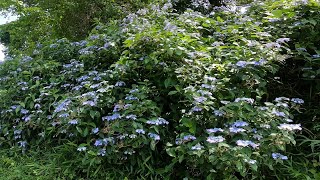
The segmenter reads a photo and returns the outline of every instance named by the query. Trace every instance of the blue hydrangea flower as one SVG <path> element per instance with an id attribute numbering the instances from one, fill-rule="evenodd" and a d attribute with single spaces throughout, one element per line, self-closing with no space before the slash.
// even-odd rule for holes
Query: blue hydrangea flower
<path id="1" fill-rule="evenodd" d="M 286 97 L 278 97 L 274 100 L 277 102 L 289 101 L 290 99 Z"/>
<path id="2" fill-rule="evenodd" d="M 244 121 L 237 121 L 233 123 L 232 126 L 233 127 L 244 127 L 250 125 L 246 122 Z"/>
<path id="3" fill-rule="evenodd" d="M 20 110 L 21 114 L 25 114 L 29 113 L 29 110 L 23 109 Z"/>
<path id="4" fill-rule="evenodd" d="M 118 113 L 116 113 L 110 116 L 106 116 L 102 117 L 103 122 L 104 120 L 111 121 L 118 119 L 122 118 L 120 117 L 122 116 Z"/>
<path id="5" fill-rule="evenodd" d="M 202 84 L 201 87 L 207 89 L 215 89 L 215 86 L 213 85 L 206 84 Z"/>
<path id="6" fill-rule="evenodd" d="M 280 102 L 275 105 L 279 107 L 283 107 L 287 108 L 289 106 L 287 105 L 289 104 Z"/>
<path id="7" fill-rule="evenodd" d="M 34 105 L 34 108 L 37 109 L 41 108 L 41 105 L 37 103 L 37 104 Z"/>
<path id="8" fill-rule="evenodd" d="M 225 115 L 225 112 L 221 110 L 214 110 L 214 112 L 215 116 L 219 116 L 220 117 Z"/>
<path id="9" fill-rule="evenodd" d="M 248 103 L 253 104 L 254 103 L 254 99 L 250 98 L 247 98 L 243 97 L 241 98 L 236 98 L 234 102 L 237 102 L 244 101 Z"/>
<path id="10" fill-rule="evenodd" d="M 217 143 L 222 142 L 226 139 L 224 137 L 220 136 L 209 136 L 206 141 L 210 143 Z"/>
<path id="11" fill-rule="evenodd" d="M 191 111 L 192 112 L 198 112 L 202 111 L 202 108 L 197 106 L 196 106 L 192 108 Z"/>
<path id="12" fill-rule="evenodd" d="M 85 101 L 81 104 L 86 105 L 92 106 L 90 107 L 96 106 L 96 102 L 94 101 L 88 100 L 90 101 Z"/>
<path id="13" fill-rule="evenodd" d="M 125 99 L 128 100 L 138 100 L 138 98 L 134 96 L 130 95 L 128 96 L 126 96 Z"/>
<path id="14" fill-rule="evenodd" d="M 68 123 L 72 125 L 74 125 L 78 124 L 78 120 L 76 119 L 72 119 L 74 120 L 70 120 Z"/>
<path id="15" fill-rule="evenodd" d="M 152 133 L 148 133 L 149 137 L 155 140 L 160 140 L 160 136 L 158 134 Z"/>
<path id="16" fill-rule="evenodd" d="M 62 113 L 64 114 L 60 114 L 58 117 L 62 118 L 66 118 L 70 116 L 69 115 L 68 113 Z"/>
<path id="17" fill-rule="evenodd" d="M 233 133 L 245 132 L 246 130 L 242 128 L 232 127 L 231 128 L 230 126 L 229 131 Z"/>
<path id="18" fill-rule="evenodd" d="M 121 87 L 126 85 L 125 82 L 121 81 L 117 81 L 119 82 L 116 82 L 115 86 L 117 87 Z"/>
<path id="19" fill-rule="evenodd" d="M 283 155 L 279 153 L 272 153 L 272 158 L 275 159 L 287 160 L 288 158 L 288 157 Z"/>
<path id="20" fill-rule="evenodd" d="M 175 140 L 175 144 L 178 145 L 182 144 L 183 142 L 181 138 L 178 138 Z"/>
<path id="21" fill-rule="evenodd" d="M 124 118 L 128 119 L 135 120 L 137 119 L 137 116 L 133 114 L 129 114 L 131 115 L 128 115 Z"/>
<path id="22" fill-rule="evenodd" d="M 27 144 L 27 142 L 25 141 L 19 141 L 18 144 L 20 147 L 25 148 Z"/>
<path id="23" fill-rule="evenodd" d="M 198 143 L 199 144 L 195 144 L 197 145 L 191 147 L 191 150 L 200 150 L 204 148 L 204 146 L 203 146 Z"/>
<path id="24" fill-rule="evenodd" d="M 111 144 L 115 144 L 113 143 L 115 142 L 113 137 L 107 137 L 109 138 L 104 138 L 102 141 L 104 145 L 107 145 L 111 143 Z"/>
<path id="25" fill-rule="evenodd" d="M 95 141 L 94 145 L 97 146 L 102 146 L 103 145 L 103 141 L 99 139 Z"/>
<path id="26" fill-rule="evenodd" d="M 254 163 L 255 165 L 257 161 L 256 160 L 248 159 L 244 159 L 244 162 L 246 162 L 253 165 Z"/>
<path id="27" fill-rule="evenodd" d="M 286 117 L 286 114 L 284 112 L 276 111 L 278 110 L 273 110 L 272 113 L 273 114 L 279 117 Z"/>
<path id="28" fill-rule="evenodd" d="M 124 109 L 127 109 L 133 105 L 131 104 L 125 104 L 124 107 Z"/>
<path id="29" fill-rule="evenodd" d="M 218 80 L 214 77 L 213 77 L 205 75 L 204 78 L 205 80 L 213 82 L 216 82 Z"/>
<path id="30" fill-rule="evenodd" d="M 130 93 L 134 93 L 139 92 L 139 89 L 133 89 L 128 92 Z"/>
<path id="31" fill-rule="evenodd" d="M 97 134 L 99 132 L 99 128 L 93 128 L 91 131 L 92 134 Z"/>
<path id="32" fill-rule="evenodd" d="M 208 129 L 206 130 L 209 134 L 210 133 L 223 132 L 224 130 L 220 128 L 214 128 L 212 129 Z"/>
<path id="33" fill-rule="evenodd" d="M 86 151 L 87 148 L 83 146 L 84 147 L 79 147 L 78 146 L 77 151 L 82 152 L 82 151 Z"/>
<path id="34" fill-rule="evenodd" d="M 259 146 L 259 144 L 257 144 L 249 140 L 237 140 L 236 142 L 237 146 L 246 147 L 251 146 L 253 148 L 258 148 Z"/>
<path id="35" fill-rule="evenodd" d="M 304 102 L 305 101 L 299 98 L 292 98 L 291 101 L 297 104 L 303 104 Z"/>
<path id="36" fill-rule="evenodd" d="M 133 139 L 137 137 L 138 136 L 134 134 L 130 134 L 129 137 L 129 138 Z"/>
<path id="37" fill-rule="evenodd" d="M 81 85 L 79 85 L 74 87 L 73 86 L 72 90 L 77 91 L 78 91 L 82 88 L 84 87 Z"/>
<path id="38" fill-rule="evenodd" d="M 120 110 L 122 106 L 120 104 L 116 104 L 114 107 L 113 112 L 118 112 Z"/>
<path id="39" fill-rule="evenodd" d="M 298 130 L 302 130 L 301 125 L 302 124 L 289 124 L 283 123 L 285 124 L 280 124 L 278 127 L 279 129 L 284 130 L 291 131 Z"/>
<path id="40" fill-rule="evenodd" d="M 142 129 L 136 129 L 135 132 L 139 134 L 145 134 L 145 131 Z"/>
<path id="41" fill-rule="evenodd" d="M 90 78 L 89 77 L 88 75 L 84 75 L 82 76 L 75 81 L 80 82 L 81 82 L 86 80 Z"/>
<path id="42" fill-rule="evenodd" d="M 22 121 L 23 119 L 26 123 L 27 122 L 31 120 L 31 115 L 29 115 L 22 117 Z"/>
<path id="43" fill-rule="evenodd" d="M 95 89 L 101 86 L 101 84 L 99 82 L 98 84 L 94 84 L 90 86 L 91 89 Z"/>
<path id="44" fill-rule="evenodd" d="M 207 98 L 205 97 L 195 97 L 194 99 L 196 103 L 201 103 L 207 100 Z"/>
<path id="45" fill-rule="evenodd" d="M 14 130 L 14 135 L 21 134 L 22 130 Z"/>
<path id="46" fill-rule="evenodd" d="M 105 156 L 106 154 L 106 150 L 104 149 L 100 149 L 97 154 L 99 156 Z"/>
<path id="47" fill-rule="evenodd" d="M 102 78 L 99 76 L 97 76 L 93 78 L 93 81 L 100 81 Z"/>
<path id="48" fill-rule="evenodd" d="M 68 107 L 72 101 L 69 99 L 65 99 L 65 100 L 61 102 L 62 103 L 58 105 L 54 111 L 56 113 L 63 111 L 66 111 Z"/>
<path id="49" fill-rule="evenodd" d="M 236 64 L 236 66 L 241 67 L 239 68 L 243 68 L 246 67 L 247 63 L 246 61 L 238 61 Z"/>
<path id="50" fill-rule="evenodd" d="M 192 135 L 187 135 L 183 137 L 183 141 L 187 141 L 196 140 L 196 137 Z"/>
<path id="51" fill-rule="evenodd" d="M 197 92 L 203 96 L 205 95 L 209 96 L 212 96 L 212 93 L 208 91 L 202 90 L 198 90 Z"/>
<path id="52" fill-rule="evenodd" d="M 170 123 L 166 120 L 162 118 L 158 118 L 154 120 L 150 120 L 146 121 L 147 124 L 156 125 L 166 125 Z"/>
<path id="53" fill-rule="evenodd" d="M 275 41 L 278 43 L 284 43 L 290 41 L 290 38 L 280 38 Z"/>

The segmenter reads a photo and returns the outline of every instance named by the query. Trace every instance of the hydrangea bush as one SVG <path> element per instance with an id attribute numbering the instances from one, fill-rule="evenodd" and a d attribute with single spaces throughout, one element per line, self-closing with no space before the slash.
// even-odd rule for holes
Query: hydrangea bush
<path id="1" fill-rule="evenodd" d="M 289 159 L 285 152 L 287 144 L 295 144 L 294 134 L 302 128 L 300 124 L 294 124 L 291 112 L 298 110 L 304 100 L 297 98 L 279 97 L 275 99 L 269 99 L 266 89 L 269 77 L 278 70 L 277 62 L 284 60 L 287 56 L 280 53 L 287 49 L 288 38 L 273 36 L 260 27 L 261 22 L 253 16 L 236 11 L 216 9 L 206 15 L 190 9 L 180 14 L 176 13 L 171 2 L 162 2 L 147 7 L 127 16 L 125 19 L 96 27 L 87 39 L 79 42 L 70 42 L 65 39 L 39 44 L 33 53 L 4 62 L 1 66 L 1 142 L 1 147 L 18 147 L 24 152 L 35 146 L 44 146 L 53 147 L 66 144 L 72 152 L 78 153 L 79 167 L 86 177 L 95 177 L 100 169 L 105 169 L 110 177 L 141 177 L 166 178 L 173 177 L 203 179 L 225 178 L 232 179 L 244 177 L 250 180 L 264 175 L 262 169 L 268 168 L 272 170 L 275 165 Z"/>

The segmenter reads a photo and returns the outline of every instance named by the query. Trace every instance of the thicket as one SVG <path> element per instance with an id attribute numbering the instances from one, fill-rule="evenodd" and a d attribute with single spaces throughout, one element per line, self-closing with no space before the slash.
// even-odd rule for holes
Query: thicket
<path id="1" fill-rule="evenodd" d="M 61 6 L 48 7 L 33 1 L 28 2 L 22 11 L 15 6 L 18 12 L 46 13 L 40 21 L 28 22 L 33 27 L 42 27 L 37 29 L 31 29 L 24 39 L 18 36 L 24 28 L 18 30 L 13 27 L 30 27 L 25 24 L 30 17 L 21 13 L 21 18 L 16 22 L 3 26 L 2 31 L 10 34 L 8 59 L 0 65 L 0 126 L 0 147 L 8 152 L 2 161 L 5 166 L 14 159 L 20 160 L 20 153 L 27 158 L 34 157 L 37 161 L 47 157 L 51 174 L 41 168 L 41 161 L 33 166 L 35 175 L 49 176 L 64 179 L 171 179 L 175 178 L 196 179 L 279 179 L 291 178 L 304 179 L 319 179 L 319 129 L 318 120 L 319 98 L 320 50 L 319 28 L 320 18 L 319 3 L 315 1 L 298 1 L 280 0 L 248 3 L 237 7 L 214 6 L 208 1 L 182 1 L 136 2 L 134 7 L 114 17 L 109 12 L 118 12 L 122 4 L 110 1 L 112 7 L 101 6 L 91 20 L 100 17 L 99 11 L 111 16 L 84 25 L 87 29 L 78 29 L 83 23 L 71 23 L 87 11 L 79 9 L 79 16 L 68 16 L 68 7 L 61 10 Z M 71 7 L 82 7 L 88 1 L 60 2 Z M 56 16 L 63 14 L 57 26 L 47 17 Z M 9 5 L 2 3 L 3 9 Z M 45 7 L 47 12 L 40 10 Z"/>

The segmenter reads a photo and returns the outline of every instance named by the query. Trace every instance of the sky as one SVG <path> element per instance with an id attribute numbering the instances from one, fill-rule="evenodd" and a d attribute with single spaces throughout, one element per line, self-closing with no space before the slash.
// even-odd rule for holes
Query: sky
<path id="1" fill-rule="evenodd" d="M 0 14 L 0 25 L 7 23 L 11 21 L 13 21 L 17 19 L 17 16 L 8 15 L 10 16 L 6 17 L 5 16 Z M 1 44 L 0 45 L 0 61 L 3 61 L 4 59 L 4 55 L 3 51 L 5 47 Z"/>

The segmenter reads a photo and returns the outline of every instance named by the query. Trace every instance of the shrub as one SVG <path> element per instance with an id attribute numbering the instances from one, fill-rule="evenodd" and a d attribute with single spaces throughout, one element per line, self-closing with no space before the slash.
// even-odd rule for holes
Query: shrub
<path id="1" fill-rule="evenodd" d="M 286 51 L 288 38 L 273 36 L 261 28 L 257 17 L 225 10 L 216 10 L 207 15 L 192 10 L 188 10 L 180 14 L 175 13 L 170 2 L 151 5 L 127 16 L 123 21 L 115 21 L 96 27 L 85 41 L 71 42 L 65 39 L 39 44 L 32 54 L 4 62 L 1 68 L 1 146 L 21 148 L 23 152 L 36 146 L 53 147 L 67 147 L 78 153 L 73 161 L 81 177 L 98 178 L 105 176 L 112 178 L 167 178 L 172 177 L 206 179 L 220 178 L 229 179 L 241 178 L 252 179 L 266 176 L 265 171 L 290 158 L 285 153 L 287 144 L 295 144 L 294 132 L 301 129 L 301 125 L 292 123 L 292 112 L 296 111 L 304 101 L 298 98 L 277 97 L 269 100 L 266 88 L 268 77 L 278 70 L 277 63 L 287 58 L 281 52 Z"/>

